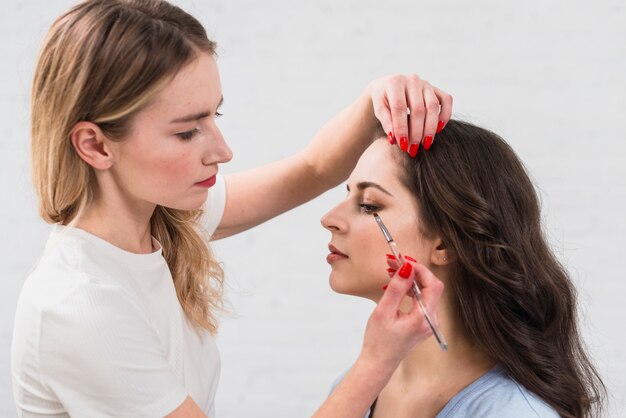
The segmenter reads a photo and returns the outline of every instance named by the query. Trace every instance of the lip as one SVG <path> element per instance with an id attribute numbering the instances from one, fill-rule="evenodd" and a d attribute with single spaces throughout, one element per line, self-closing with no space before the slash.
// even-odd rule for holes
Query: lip
<path id="1" fill-rule="evenodd" d="M 200 182 L 194 183 L 197 185 L 203 187 L 209 188 L 215 185 L 216 181 L 216 175 L 213 175 L 213 176 L 206 179 Z"/>
<path id="2" fill-rule="evenodd" d="M 345 254 L 338 250 L 334 245 L 330 244 L 329 243 L 328 248 L 330 252 L 331 253 L 327 255 L 326 259 L 329 264 L 331 264 L 338 261 L 348 259 L 349 257 Z"/>

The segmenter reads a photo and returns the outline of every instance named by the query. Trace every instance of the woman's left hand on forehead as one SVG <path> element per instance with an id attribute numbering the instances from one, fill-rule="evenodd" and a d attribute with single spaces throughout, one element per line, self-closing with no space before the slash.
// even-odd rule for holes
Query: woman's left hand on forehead
<path id="1" fill-rule="evenodd" d="M 380 78 L 373 81 L 368 86 L 375 114 L 384 129 L 388 133 L 390 141 L 414 157 L 421 145 L 426 150 L 430 148 L 436 134 L 443 129 L 451 117 L 452 109 L 452 96 L 435 87 L 415 74 L 403 75 L 396 74 Z"/>

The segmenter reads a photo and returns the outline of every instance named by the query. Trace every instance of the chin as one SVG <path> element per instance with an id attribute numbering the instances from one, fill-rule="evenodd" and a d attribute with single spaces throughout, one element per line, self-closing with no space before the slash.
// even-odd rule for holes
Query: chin
<path id="1" fill-rule="evenodd" d="M 365 298 L 375 301 L 375 302 L 379 300 L 382 295 L 382 284 L 379 292 L 372 291 L 372 289 L 367 289 L 363 288 L 356 283 L 350 283 L 331 273 L 329 280 L 329 284 L 332 290 L 336 293 L 353 296 Z M 376 293 L 375 295 L 372 293 Z"/>
<path id="2" fill-rule="evenodd" d="M 159 203 L 159 205 L 166 207 L 170 209 L 180 210 L 187 211 L 192 211 L 200 209 L 205 205 L 207 195 L 205 195 L 202 199 L 198 198 L 193 198 L 189 199 L 174 201 Z"/>
<path id="3" fill-rule="evenodd" d="M 343 281 L 338 279 L 332 272 L 329 278 L 329 284 L 332 290 L 337 293 L 344 294 L 353 294 Z"/>

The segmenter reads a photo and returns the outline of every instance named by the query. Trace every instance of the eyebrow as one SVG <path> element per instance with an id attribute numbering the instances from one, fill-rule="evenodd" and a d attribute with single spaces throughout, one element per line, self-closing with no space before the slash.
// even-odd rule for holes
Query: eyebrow
<path id="1" fill-rule="evenodd" d="M 211 111 L 205 111 L 193 114 L 184 116 L 173 120 L 169 123 L 175 124 L 173 123 L 183 123 L 197 120 L 202 119 L 211 115 Z M 218 104 L 216 111 L 221 107 L 224 101 L 223 95 Z"/>
<path id="2" fill-rule="evenodd" d="M 375 188 L 392 197 L 394 196 L 388 191 L 384 188 L 378 184 L 373 182 L 369 182 L 365 181 L 366 182 L 358 182 L 356 186 L 358 190 L 362 191 L 368 188 Z M 346 183 L 346 187 L 348 191 L 350 191 L 350 187 Z"/>

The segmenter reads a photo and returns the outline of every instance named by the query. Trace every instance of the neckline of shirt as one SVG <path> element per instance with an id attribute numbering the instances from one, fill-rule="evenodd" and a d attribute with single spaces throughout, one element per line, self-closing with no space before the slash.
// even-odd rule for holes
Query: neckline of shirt
<path id="1" fill-rule="evenodd" d="M 155 261 L 159 261 L 163 260 L 162 250 L 162 246 L 158 240 L 152 236 L 152 246 L 157 249 L 150 253 L 134 253 L 123 249 L 113 244 L 108 241 L 80 228 L 55 224 L 47 247 L 61 242 L 65 238 L 72 238 L 86 243 L 111 257 L 120 261 L 128 261 L 134 263 L 147 264 L 151 264 Z"/>

